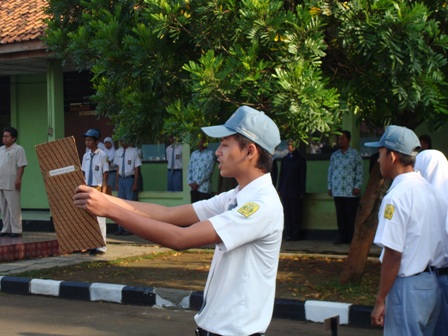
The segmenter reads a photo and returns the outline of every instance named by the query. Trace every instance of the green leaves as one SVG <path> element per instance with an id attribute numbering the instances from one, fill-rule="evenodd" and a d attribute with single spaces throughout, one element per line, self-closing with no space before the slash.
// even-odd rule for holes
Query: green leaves
<path id="1" fill-rule="evenodd" d="M 347 2 L 333 2 L 313 0 L 300 4 L 275 0 L 175 0 L 171 1 L 153 0 L 49 0 L 48 13 L 52 14 L 45 40 L 51 49 L 64 59 L 70 59 L 81 69 L 90 69 L 96 93 L 94 99 L 101 114 L 109 116 L 116 124 L 117 137 L 129 132 L 138 143 L 157 140 L 164 133 L 182 134 L 186 138 L 196 138 L 201 126 L 224 122 L 238 106 L 245 104 L 264 111 L 274 119 L 281 129 L 282 137 L 306 140 L 314 133 L 330 133 L 337 129 L 343 113 L 352 110 L 374 127 L 389 123 L 403 123 L 412 128 L 422 122 L 434 120 L 441 124 L 448 108 L 446 98 L 446 54 L 448 39 L 444 33 L 447 10 L 441 5 L 401 0 L 354 0 Z"/>
<path id="2" fill-rule="evenodd" d="M 315 68 L 303 61 L 288 65 L 285 69 L 277 68 L 274 77 L 278 79 L 278 85 L 282 88 L 276 91 L 280 92 L 274 97 L 273 102 L 276 111 L 288 121 L 282 125 L 283 132 L 289 134 L 293 138 L 301 139 L 307 143 L 307 138 L 302 136 L 299 130 L 304 134 L 311 134 L 317 131 L 323 134 L 329 133 L 334 127 L 336 122 L 340 116 L 339 105 L 337 90 L 333 89 L 327 89 L 327 80 L 322 79 L 322 74 L 319 68 Z"/>
<path id="3" fill-rule="evenodd" d="M 431 13 L 425 4 L 416 2 L 383 0 L 370 2 L 371 6 L 365 6 L 364 1 L 354 1 L 347 3 L 347 8 L 339 9 L 345 13 L 341 16 L 337 39 L 339 52 L 344 55 L 343 66 L 348 64 L 349 68 L 342 72 L 337 71 L 342 68 L 337 65 L 333 71 L 339 79 L 338 83 L 343 99 L 347 100 L 352 108 L 360 108 L 361 115 L 378 126 L 389 123 L 398 123 L 413 128 L 421 123 L 432 119 L 434 111 L 443 111 L 446 107 L 446 100 L 442 92 L 446 84 L 446 52 L 448 44 L 445 35 L 440 31 L 438 22 L 431 18 Z"/>

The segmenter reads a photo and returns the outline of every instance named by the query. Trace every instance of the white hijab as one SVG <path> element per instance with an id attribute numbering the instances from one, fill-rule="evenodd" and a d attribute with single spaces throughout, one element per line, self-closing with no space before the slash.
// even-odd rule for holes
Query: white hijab
<path id="1" fill-rule="evenodd" d="M 115 154 L 115 149 L 113 140 L 111 137 L 107 137 L 104 139 L 104 143 L 108 142 L 112 144 L 112 146 L 110 149 L 104 148 L 103 150 L 108 157 L 108 160 L 111 162 L 113 162 Z"/>
<path id="2" fill-rule="evenodd" d="M 424 178 L 437 189 L 440 194 L 448 206 L 448 161 L 444 154 L 437 150 L 432 149 L 428 149 L 421 152 L 416 156 L 415 170 L 419 171 Z"/>

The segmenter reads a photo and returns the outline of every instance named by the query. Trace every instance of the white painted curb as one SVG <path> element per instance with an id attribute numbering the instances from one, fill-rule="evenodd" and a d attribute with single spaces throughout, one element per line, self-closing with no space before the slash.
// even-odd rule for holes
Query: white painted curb
<path id="1" fill-rule="evenodd" d="M 50 280 L 42 279 L 32 279 L 30 282 L 30 293 L 32 294 L 36 294 L 54 296 L 59 296 L 60 283 L 63 281 Z"/>
<path id="2" fill-rule="evenodd" d="M 90 301 L 103 301 L 121 303 L 122 299 L 122 290 L 126 285 L 109 284 L 105 283 L 92 283 L 89 289 L 90 291 Z"/>
<path id="3" fill-rule="evenodd" d="M 335 316 L 339 316 L 339 324 L 348 324 L 349 320 L 349 309 L 352 304 L 348 303 L 343 303 L 323 301 L 307 300 L 305 303 L 305 309 L 306 319 L 315 322 L 323 322 L 327 319 Z"/>

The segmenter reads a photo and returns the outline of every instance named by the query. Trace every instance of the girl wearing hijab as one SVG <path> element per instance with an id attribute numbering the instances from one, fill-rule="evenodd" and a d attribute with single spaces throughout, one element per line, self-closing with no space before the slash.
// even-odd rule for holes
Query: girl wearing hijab
<path id="1" fill-rule="evenodd" d="M 448 161 L 443 153 L 437 150 L 432 149 L 428 149 L 419 153 L 416 158 L 415 170 L 419 171 L 424 178 L 437 189 L 441 198 L 445 201 L 448 207 Z M 437 336 L 448 335 L 448 321 L 446 317 L 448 316 L 448 218 L 447 218 L 445 246 L 445 257 L 442 265 L 437 269 L 438 279 L 442 292 L 442 303 L 440 312 L 434 335 Z"/>
<path id="2" fill-rule="evenodd" d="M 113 139 L 110 137 L 106 137 L 104 140 L 104 145 L 105 149 L 102 150 L 107 154 L 109 165 L 109 172 L 107 184 L 110 186 L 112 190 L 117 190 L 116 185 L 116 180 L 117 166 L 113 162 L 115 155 L 115 149 Z"/>

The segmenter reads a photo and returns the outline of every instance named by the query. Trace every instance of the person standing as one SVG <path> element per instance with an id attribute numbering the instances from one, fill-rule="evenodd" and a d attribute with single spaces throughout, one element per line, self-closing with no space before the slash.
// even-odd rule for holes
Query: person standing
<path id="1" fill-rule="evenodd" d="M 424 178 L 439 192 L 439 196 L 445 203 L 445 205 L 448 209 L 448 160 L 442 152 L 432 149 L 427 149 L 419 153 L 416 158 L 415 170 L 419 171 Z M 448 252 L 448 216 L 444 240 L 444 257 L 442 262 L 437 268 L 438 281 L 442 291 L 442 302 L 439 316 L 435 331 L 434 336 L 444 336 L 448 335 Z"/>
<path id="2" fill-rule="evenodd" d="M 421 151 L 427 150 L 428 149 L 432 149 L 432 140 L 430 136 L 426 134 L 422 135 L 419 138 L 421 149 Z"/>
<path id="3" fill-rule="evenodd" d="M 0 147 L 0 208 L 2 215 L 3 226 L 0 233 L 0 237 L 18 238 L 22 236 L 21 194 L 22 178 L 25 168 L 28 164 L 24 149 L 20 145 L 16 144 L 18 133 L 17 129 L 12 127 L 8 127 L 3 130 L 3 146 Z"/>
<path id="4" fill-rule="evenodd" d="M 117 166 L 118 173 L 117 177 L 118 197 L 122 199 L 136 201 L 138 198 L 138 193 L 139 185 L 138 185 L 141 162 L 137 148 L 131 146 L 122 138 L 120 142 L 121 147 L 116 152 L 114 162 Z M 115 235 L 131 235 L 132 233 L 119 225 L 118 224 L 118 229 Z"/>
<path id="5" fill-rule="evenodd" d="M 168 168 L 167 175 L 167 191 L 183 191 L 183 177 L 182 170 L 183 172 L 182 149 L 182 144 L 178 143 L 176 137 L 172 135 L 168 138 L 169 144 L 166 149 L 166 158 L 168 163 L 167 168 Z"/>
<path id="6" fill-rule="evenodd" d="M 361 193 L 361 188 L 363 181 L 363 166 L 361 157 L 358 151 L 350 147 L 351 133 L 344 129 L 337 138 L 339 149 L 332 154 L 330 160 L 330 165 L 328 171 L 328 195 L 334 199 L 336 211 L 339 237 L 334 244 L 350 244 L 353 237 L 355 221 Z"/>
<path id="7" fill-rule="evenodd" d="M 107 185 L 111 187 L 111 190 L 116 190 L 117 188 L 116 184 L 117 176 L 116 177 L 117 171 L 117 165 L 113 163 L 115 155 L 115 148 L 113 140 L 111 137 L 106 137 L 104 140 L 104 151 L 108 158 L 109 169 Z"/>
<path id="8" fill-rule="evenodd" d="M 190 160 L 188 165 L 187 180 L 190 187 L 191 202 L 193 203 L 200 200 L 209 199 L 211 196 L 211 178 L 213 173 L 215 158 L 213 151 L 207 148 L 206 138 L 202 135 L 199 140 L 198 147 L 191 155 Z"/>
<path id="9" fill-rule="evenodd" d="M 107 187 L 108 169 L 109 171 L 108 159 L 107 155 L 98 147 L 99 139 L 102 137 L 98 129 L 90 129 L 83 135 L 85 138 L 85 143 L 88 150 L 83 156 L 82 165 L 82 169 L 84 176 L 86 185 L 95 188 L 100 191 L 106 193 Z M 97 217 L 100 229 L 105 245 L 94 249 L 90 249 L 90 254 L 94 255 L 99 254 L 103 254 L 107 251 L 106 242 L 106 236 L 107 232 L 106 219 L 105 217 Z"/>
<path id="10" fill-rule="evenodd" d="M 379 163 L 382 176 L 393 181 L 388 191 L 383 197 L 378 215 L 379 221 L 374 243 L 383 249 L 380 256 L 381 266 L 380 284 L 374 307 L 371 314 L 371 321 L 374 326 L 384 326 L 384 336 L 407 335 L 433 335 L 440 309 L 441 293 L 436 274 L 436 267 L 441 264 L 444 257 L 445 226 L 447 214 L 447 206 L 432 185 L 427 182 L 420 174 L 414 170 L 415 158 L 420 148 L 420 142 L 414 132 L 404 127 L 392 125 L 388 127 L 379 142 L 367 142 L 366 146 L 379 148 Z"/>
<path id="11" fill-rule="evenodd" d="M 283 227 L 283 209 L 269 173 L 272 165 L 272 154 L 280 142 L 280 133 L 275 123 L 264 113 L 243 105 L 222 125 L 201 128 L 210 137 L 221 138 L 221 143 L 216 152 L 219 164 L 220 174 L 225 177 L 233 177 L 239 182 L 237 187 L 207 200 L 173 207 L 168 207 L 156 204 L 124 201 L 111 196 L 98 193 L 95 189 L 80 185 L 75 189 L 74 205 L 96 215 L 105 215 L 126 228 L 148 240 L 178 250 L 182 250 L 206 245 L 215 244 L 215 252 L 205 288 L 202 308 L 195 316 L 197 326 L 196 335 L 203 336 L 210 335 L 263 336 L 272 318 L 275 294 L 275 287 Z M 184 330 L 178 333 L 186 334 Z"/>
<path id="12" fill-rule="evenodd" d="M 292 240 L 296 241 L 302 238 L 302 227 L 303 205 L 303 201 L 306 191 L 306 174 L 307 164 L 305 159 L 296 147 L 293 140 L 289 140 L 287 144 L 288 148 L 288 153 L 281 161 L 281 165 L 278 188 L 284 211 L 284 239 L 288 241 Z"/>

